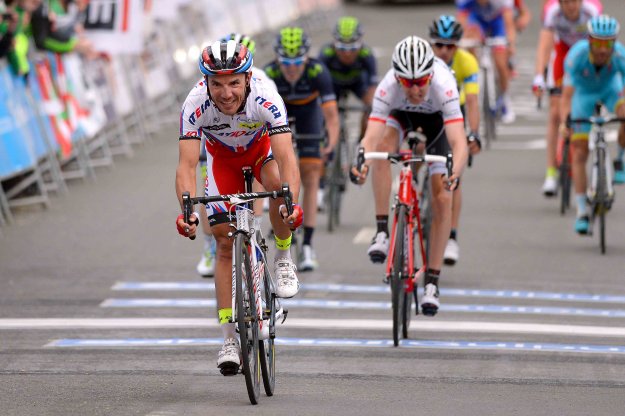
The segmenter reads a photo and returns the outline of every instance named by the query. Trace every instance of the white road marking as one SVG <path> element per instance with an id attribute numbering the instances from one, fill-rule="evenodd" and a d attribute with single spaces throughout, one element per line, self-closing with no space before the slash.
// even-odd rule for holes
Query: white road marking
<path id="1" fill-rule="evenodd" d="M 577 325 L 543 324 L 533 323 L 499 322 L 425 320 L 413 320 L 410 325 L 410 329 L 414 331 L 435 332 L 508 333 L 575 336 L 620 337 L 625 338 L 625 327 Z M 217 319 L 195 318 L 97 318 L 90 319 L 76 318 L 39 318 L 27 319 L 0 319 L 0 330 L 17 329 L 138 329 L 161 328 L 219 328 Z M 391 319 L 338 319 L 288 318 L 282 326 L 286 328 L 297 328 L 331 330 L 348 330 L 355 329 L 361 331 L 389 330 L 392 326 Z"/>

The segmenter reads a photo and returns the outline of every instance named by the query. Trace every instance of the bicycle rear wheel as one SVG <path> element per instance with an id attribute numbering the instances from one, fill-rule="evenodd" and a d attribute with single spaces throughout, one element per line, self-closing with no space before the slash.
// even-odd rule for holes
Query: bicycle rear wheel
<path id="1" fill-rule="evenodd" d="M 236 289 L 235 293 L 237 322 L 240 339 L 243 373 L 245 378 L 249 399 L 252 404 L 257 404 L 260 394 L 260 382 L 261 376 L 259 362 L 259 328 L 255 302 L 255 296 L 252 283 L 252 274 L 250 258 L 246 237 L 242 234 L 237 234 L 235 238 L 235 269 Z"/>
<path id="2" fill-rule="evenodd" d="M 272 396 L 275 388 L 275 346 L 274 342 L 275 338 L 276 312 L 276 302 L 275 291 L 273 288 L 273 281 L 269 269 L 263 260 L 264 267 L 263 286 L 262 295 L 264 300 L 263 321 L 263 325 L 269 324 L 269 338 L 259 341 L 260 357 L 260 363 L 264 388 L 267 396 Z"/>
<path id="3" fill-rule="evenodd" d="M 329 176 L 326 182 L 327 190 L 327 227 L 329 232 L 333 232 L 336 227 L 339 223 L 340 204 L 341 192 L 340 188 L 341 184 L 341 147 L 342 145 L 340 140 L 334 152 L 334 157 L 331 163 L 331 167 Z"/>
<path id="4" fill-rule="evenodd" d="M 399 345 L 400 335 L 402 324 L 404 301 L 403 295 L 405 294 L 403 277 L 404 261 L 404 250 L 406 219 L 406 206 L 399 204 L 396 211 L 395 239 L 393 251 L 392 266 L 390 279 L 392 303 L 393 325 L 393 339 L 395 347 Z"/>

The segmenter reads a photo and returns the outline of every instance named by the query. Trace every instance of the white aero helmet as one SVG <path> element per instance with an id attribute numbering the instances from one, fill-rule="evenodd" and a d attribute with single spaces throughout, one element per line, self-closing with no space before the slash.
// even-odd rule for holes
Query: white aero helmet
<path id="1" fill-rule="evenodd" d="M 399 42 L 395 47 L 392 57 L 392 64 L 396 75 L 403 78 L 412 79 L 416 79 L 431 74 L 433 71 L 434 54 L 429 43 L 425 40 L 417 36 L 408 36 Z"/>

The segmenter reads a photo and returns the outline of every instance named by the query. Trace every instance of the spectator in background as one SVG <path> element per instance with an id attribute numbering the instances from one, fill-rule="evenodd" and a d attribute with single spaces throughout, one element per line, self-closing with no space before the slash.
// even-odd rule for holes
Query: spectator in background
<path id="1" fill-rule="evenodd" d="M 37 48 L 58 53 L 77 52 L 91 58 L 97 55 L 90 41 L 82 36 L 84 17 L 85 19 L 85 10 L 88 2 L 84 0 L 49 0 L 43 4 L 33 13 L 32 22 L 32 30 L 35 43 Z"/>
<path id="2" fill-rule="evenodd" d="M 40 6 L 42 0 L 5 0 L 5 3 L 8 8 L 6 14 L 11 13 L 16 19 L 14 31 L 7 50 L 7 56 L 11 68 L 16 75 L 21 76 L 27 76 L 30 71 L 30 65 L 27 58 L 29 45 L 29 41 L 31 13 Z M 0 24 L 0 32 L 3 36 L 8 33 L 10 24 Z"/>
<path id="3" fill-rule="evenodd" d="M 0 58 L 7 56 L 13 44 L 13 40 L 18 24 L 18 14 L 12 9 L 8 9 L 4 3 L 5 2 L 0 2 Z"/>

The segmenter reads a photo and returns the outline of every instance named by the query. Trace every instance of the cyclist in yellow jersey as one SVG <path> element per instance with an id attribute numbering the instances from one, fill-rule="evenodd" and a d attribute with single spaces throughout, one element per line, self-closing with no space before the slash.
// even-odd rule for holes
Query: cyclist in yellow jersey
<path id="1" fill-rule="evenodd" d="M 448 15 L 442 15 L 433 22 L 430 28 L 430 38 L 435 55 L 444 61 L 451 68 L 454 73 L 460 94 L 460 104 L 470 132 L 467 137 L 469 141 L 469 150 L 471 155 L 477 154 L 480 150 L 481 146 L 478 133 L 480 120 L 478 95 L 479 91 L 478 77 L 479 71 L 479 65 L 475 56 L 465 50 L 456 46 L 463 34 L 462 26 L 457 22 L 454 16 Z M 452 211 L 452 226 L 449 239 L 444 252 L 444 264 L 452 265 L 456 263 L 459 257 L 459 247 L 457 241 L 457 234 L 458 230 L 462 196 L 461 191 L 461 181 L 453 194 Z"/>

